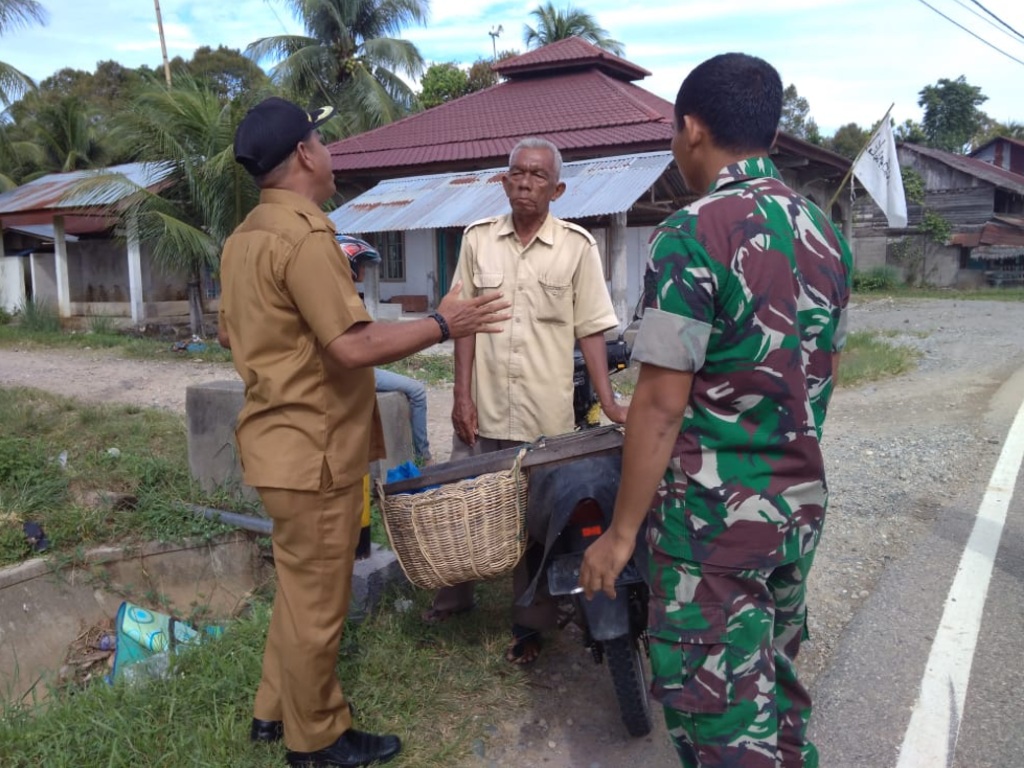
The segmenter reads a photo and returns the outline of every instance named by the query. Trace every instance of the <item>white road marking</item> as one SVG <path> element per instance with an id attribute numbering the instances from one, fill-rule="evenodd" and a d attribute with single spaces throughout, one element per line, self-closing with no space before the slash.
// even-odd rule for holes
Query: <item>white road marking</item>
<path id="1" fill-rule="evenodd" d="M 1008 509 L 1024 454 L 1024 403 L 1013 422 L 977 513 L 976 521 L 960 561 L 929 656 L 918 699 L 901 747 L 897 768 L 939 768 L 950 765 L 960 727 L 970 674 L 989 584 Z"/>

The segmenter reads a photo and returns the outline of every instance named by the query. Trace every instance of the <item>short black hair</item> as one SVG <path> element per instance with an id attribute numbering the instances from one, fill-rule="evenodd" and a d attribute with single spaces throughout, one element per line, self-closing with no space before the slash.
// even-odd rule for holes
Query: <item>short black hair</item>
<path id="1" fill-rule="evenodd" d="M 677 128 L 682 128 L 684 115 L 692 115 L 700 119 L 708 128 L 716 146 L 729 151 L 768 151 L 772 146 L 781 116 L 783 89 L 780 77 L 776 69 L 762 59 L 742 53 L 725 53 L 708 59 L 692 70 L 682 83 L 675 101 L 674 112 Z"/>

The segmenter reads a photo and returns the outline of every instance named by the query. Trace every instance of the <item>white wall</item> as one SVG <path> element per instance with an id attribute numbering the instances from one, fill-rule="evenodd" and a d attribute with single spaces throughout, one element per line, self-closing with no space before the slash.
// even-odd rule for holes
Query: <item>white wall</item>
<path id="1" fill-rule="evenodd" d="M 380 298 L 384 302 L 396 295 L 426 295 L 430 304 L 434 304 L 436 273 L 436 239 L 434 230 L 414 230 L 405 232 L 404 244 L 405 250 L 405 281 L 380 281 Z M 359 283 L 358 288 L 361 290 L 365 287 Z"/>
<path id="2" fill-rule="evenodd" d="M 4 257 L 0 254 L 0 308 L 12 313 L 18 310 L 25 303 L 24 278 L 24 269 L 27 260 L 21 257 Z"/>
<path id="3" fill-rule="evenodd" d="M 34 254 L 30 257 L 31 265 L 33 300 L 39 303 L 50 303 L 55 310 L 57 306 L 57 290 L 54 254 L 50 253 Z"/>

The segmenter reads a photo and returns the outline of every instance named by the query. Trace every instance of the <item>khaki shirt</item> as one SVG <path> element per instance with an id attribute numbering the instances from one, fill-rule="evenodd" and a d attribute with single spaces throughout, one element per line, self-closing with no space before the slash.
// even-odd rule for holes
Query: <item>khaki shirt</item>
<path id="1" fill-rule="evenodd" d="M 343 369 L 327 356 L 324 347 L 355 324 L 371 321 L 353 284 L 349 262 L 334 239 L 335 229 L 329 218 L 310 200 L 285 190 L 263 190 L 259 204 L 226 241 L 221 263 L 222 291 L 219 320 L 228 333 L 236 369 L 245 384 L 245 402 L 238 419 L 236 435 L 247 485 L 298 490 L 320 490 L 322 469 L 326 465 L 335 488 L 362 480 L 370 461 L 383 457 L 383 436 L 376 401 L 373 368 Z"/>
<path id="2" fill-rule="evenodd" d="M 458 269 L 463 298 L 499 291 L 512 303 L 510 320 L 504 324 L 503 333 L 476 335 L 472 393 L 477 408 L 479 434 L 486 438 L 531 441 L 543 436 L 573 431 L 573 348 L 576 339 L 615 327 L 618 323 L 605 283 L 599 253 L 594 239 L 583 227 L 549 216 L 531 242 L 524 247 L 515 234 L 510 214 L 473 223 L 464 231 Z"/>

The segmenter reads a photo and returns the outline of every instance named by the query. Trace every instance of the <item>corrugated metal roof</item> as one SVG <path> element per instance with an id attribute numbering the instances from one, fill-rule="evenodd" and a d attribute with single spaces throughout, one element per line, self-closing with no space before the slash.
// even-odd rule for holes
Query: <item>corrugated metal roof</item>
<path id="1" fill-rule="evenodd" d="M 18 225 L 20 226 L 5 227 L 6 230 L 28 235 L 44 241 L 51 242 L 55 240 L 55 231 L 53 225 Z M 78 237 L 65 233 L 65 239 L 70 242 L 77 241 Z"/>
<path id="2" fill-rule="evenodd" d="M 330 216 L 341 232 L 357 233 L 463 227 L 479 219 L 505 213 L 510 209 L 500 181 L 504 167 L 484 171 L 441 174 L 386 180 L 332 212 Z M 627 211 L 659 178 L 673 160 L 670 152 L 654 152 L 564 163 L 561 178 L 566 184 L 566 192 L 551 204 L 551 212 L 560 218 L 577 219 Z"/>
<path id="3" fill-rule="evenodd" d="M 116 203 L 127 195 L 122 185 L 113 184 L 96 187 L 80 194 L 71 194 L 74 187 L 84 181 L 116 176 L 125 178 L 133 185 L 151 188 L 156 186 L 170 174 L 172 168 L 171 164 L 132 163 L 101 169 L 51 174 L 27 183 L 0 195 L 0 217 L 32 211 L 81 209 L 85 207 L 105 207 Z"/>
<path id="4" fill-rule="evenodd" d="M 993 164 L 972 158 L 918 145 L 903 143 L 899 148 L 934 159 L 945 164 L 950 167 L 1003 189 L 1019 194 L 1024 194 L 1024 176 L 1003 169 Z"/>

